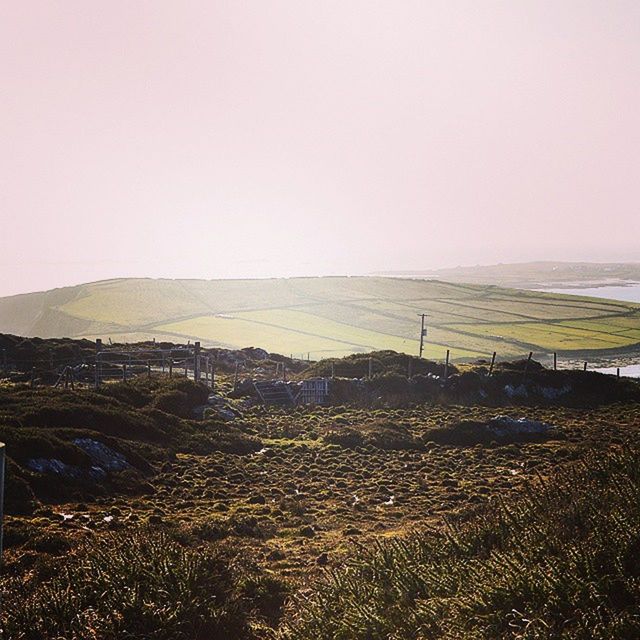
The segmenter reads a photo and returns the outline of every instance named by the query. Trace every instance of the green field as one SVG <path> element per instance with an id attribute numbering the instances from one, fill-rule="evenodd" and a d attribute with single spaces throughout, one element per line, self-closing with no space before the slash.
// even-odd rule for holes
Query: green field
<path id="1" fill-rule="evenodd" d="M 428 332 L 424 355 L 439 359 L 449 347 L 454 358 L 488 356 L 495 350 L 502 357 L 518 357 L 531 350 L 537 353 L 640 349 L 640 304 L 479 285 L 380 277 L 328 277 L 254 280 L 171 280 L 129 279 L 113 280 L 0 299 L 0 332 L 43 337 L 98 337 L 129 341 L 152 338 L 178 341 L 200 339 L 205 345 L 235 348 L 253 346 L 290 355 L 316 358 L 385 349 L 417 354 L 419 337 L 419 313 L 427 313 Z"/>

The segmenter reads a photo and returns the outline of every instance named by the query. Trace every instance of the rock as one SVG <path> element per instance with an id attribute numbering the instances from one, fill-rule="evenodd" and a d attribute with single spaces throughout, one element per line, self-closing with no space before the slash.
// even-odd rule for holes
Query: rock
<path id="1" fill-rule="evenodd" d="M 553 428 L 545 423 L 524 418 L 515 419 L 503 415 L 492 418 L 487 424 L 487 429 L 493 433 L 496 437 L 503 438 L 513 436 L 545 434 Z"/>
<path id="2" fill-rule="evenodd" d="M 98 481 L 102 480 L 106 477 L 106 473 L 101 467 L 93 466 L 89 469 L 85 469 L 75 465 L 67 464 L 57 459 L 35 458 L 27 460 L 26 465 L 28 469 L 37 473 L 52 475 L 70 480 L 81 481 Z"/>
<path id="3" fill-rule="evenodd" d="M 521 384 L 518 386 L 506 384 L 504 388 L 505 394 L 510 398 L 518 398 L 527 397 L 528 393 L 526 388 L 524 384 Z"/>
<path id="4" fill-rule="evenodd" d="M 549 387 L 541 387 L 540 392 L 543 397 L 548 400 L 554 400 L 559 398 L 571 392 L 573 388 L 568 384 L 567 384 L 559 388 Z"/>
<path id="5" fill-rule="evenodd" d="M 315 530 L 312 526 L 309 525 L 301 527 L 300 531 L 300 535 L 310 538 L 315 536 L 316 535 L 316 531 Z"/>
<path id="6" fill-rule="evenodd" d="M 227 408 L 222 408 L 218 409 L 218 415 L 225 420 L 230 421 L 232 421 L 236 419 L 236 415 L 234 412 Z"/>
<path id="7" fill-rule="evenodd" d="M 324 552 L 323 552 L 316 558 L 315 563 L 320 566 L 324 566 L 328 564 L 328 553 Z"/>
<path id="8" fill-rule="evenodd" d="M 95 466 L 107 471 L 122 471 L 130 466 L 125 457 L 121 454 L 100 442 L 89 438 L 79 438 L 73 440 L 73 444 L 84 451 L 91 459 Z"/>

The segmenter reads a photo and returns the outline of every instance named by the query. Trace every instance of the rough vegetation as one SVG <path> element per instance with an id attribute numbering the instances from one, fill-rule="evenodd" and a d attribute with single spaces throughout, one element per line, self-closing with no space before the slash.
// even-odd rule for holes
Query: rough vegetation
<path id="1" fill-rule="evenodd" d="M 146 478 L 153 470 L 154 466 L 173 459 L 180 452 L 196 452 L 203 454 L 216 450 L 245 453 L 261 448 L 259 440 L 216 418 L 215 414 L 205 421 L 195 420 L 194 409 L 206 402 L 209 392 L 205 386 L 186 379 L 141 378 L 131 382 L 105 385 L 98 391 L 88 390 L 73 391 L 46 387 L 32 389 L 25 385 L 0 385 L 0 441 L 7 443 L 8 457 L 6 508 L 9 513 L 28 511 L 35 506 L 34 497 L 49 501 L 75 498 L 80 500 L 115 490 L 136 493 L 150 490 Z M 123 473 L 110 473 L 110 469 L 103 469 L 81 444 L 83 440 L 101 444 L 115 455 L 123 456 L 127 463 Z M 51 482 L 52 474 L 58 481 Z"/>
<path id="2" fill-rule="evenodd" d="M 585 639 L 634 638 L 640 636 L 640 620 L 637 614 L 640 603 L 640 454 L 637 449 L 625 449 L 605 457 L 591 456 L 546 480 L 531 483 L 517 500 L 497 503 L 466 521 L 377 545 L 373 550 L 361 549 L 356 559 L 321 583 L 312 595 L 297 596 L 284 625 L 283 637 L 290 640 L 314 638 L 332 640 L 434 639 L 560 638 Z"/>
<path id="3" fill-rule="evenodd" d="M 638 604 L 636 554 L 639 527 L 637 452 L 625 444 L 639 437 L 640 415 L 637 383 L 583 372 L 551 372 L 531 362 L 523 386 L 524 362 L 499 364 L 489 379 L 485 364 L 459 365 L 444 385 L 442 369 L 430 364 L 407 381 L 405 356 L 388 352 L 370 355 L 388 370 L 333 381 L 342 394 L 326 406 L 264 407 L 249 397 L 230 398 L 234 366 L 220 373 L 214 397 L 204 385 L 154 374 L 123 383 L 68 390 L 9 383 L 0 386 L 0 437 L 8 446 L 7 508 L 0 627 L 4 638 L 167 638 L 334 638 L 338 639 L 632 637 L 638 634 L 632 611 Z M 569 385 L 572 391 L 547 397 L 535 390 Z M 368 364 L 368 356 L 345 359 L 345 368 Z M 430 390 L 431 397 L 412 391 L 416 380 Z M 522 385 L 527 394 L 504 392 Z M 265 359 L 253 359 L 257 375 Z"/>

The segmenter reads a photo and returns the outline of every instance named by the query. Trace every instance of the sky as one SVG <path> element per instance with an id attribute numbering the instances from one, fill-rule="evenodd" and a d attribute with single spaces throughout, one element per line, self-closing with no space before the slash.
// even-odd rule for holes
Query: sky
<path id="1" fill-rule="evenodd" d="M 635 0 L 234 0 L 100 0 L 5 0 L 0 6 L 0 296 L 102 279 L 127 276 L 217 278 L 349 274 L 535 260 L 640 261 L 640 3 Z"/>

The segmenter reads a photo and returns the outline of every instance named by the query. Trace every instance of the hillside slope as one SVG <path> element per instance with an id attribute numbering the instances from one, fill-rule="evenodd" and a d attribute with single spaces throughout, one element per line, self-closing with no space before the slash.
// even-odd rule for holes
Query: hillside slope
<path id="1" fill-rule="evenodd" d="M 426 276 L 447 281 L 480 284 L 490 284 L 529 289 L 559 287 L 577 287 L 605 285 L 623 285 L 631 281 L 640 282 L 640 263 L 603 263 L 539 261 L 537 262 L 513 263 L 446 268 L 437 270 L 402 272 L 395 271 L 383 272 L 375 275 L 388 276 Z"/>
<path id="2" fill-rule="evenodd" d="M 0 298 L 0 332 L 43 337 L 99 337 L 117 340 L 166 339 L 200 339 L 206 345 L 236 348 L 252 345 L 287 354 L 309 354 L 314 358 L 385 349 L 417 354 L 419 337 L 419 313 L 427 313 L 428 333 L 424 356 L 439 358 L 451 347 L 453 357 L 489 356 L 494 350 L 504 357 L 518 356 L 531 350 L 538 352 L 580 353 L 585 351 L 632 350 L 640 347 L 640 304 L 508 289 L 492 286 L 378 277 L 328 277 L 254 280 L 177 280 L 123 279 L 97 282 L 38 293 Z"/>

